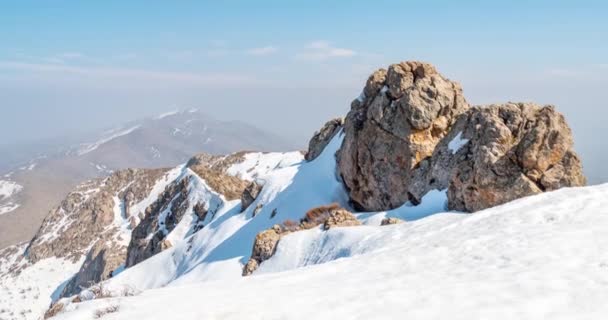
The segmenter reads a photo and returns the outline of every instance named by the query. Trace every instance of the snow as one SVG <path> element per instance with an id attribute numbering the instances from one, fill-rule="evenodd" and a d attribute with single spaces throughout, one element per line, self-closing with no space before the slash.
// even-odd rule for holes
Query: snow
<path id="1" fill-rule="evenodd" d="M 117 138 L 127 135 L 140 128 L 140 124 L 135 126 L 131 127 L 124 130 L 116 131 L 111 131 L 109 135 L 101 139 L 96 142 L 84 145 L 77 153 L 80 156 L 90 153 L 98 148 L 102 145 L 107 143 Z"/>
<path id="2" fill-rule="evenodd" d="M 16 253 L 12 255 L 6 260 L 0 259 L 0 319 L 38 319 L 48 308 L 53 298 L 57 296 L 65 283 L 78 270 L 82 260 L 76 263 L 62 259 L 52 258 L 42 260 L 22 270 L 18 275 L 7 269 L 15 264 L 21 265 L 25 264 L 25 261 L 16 262 L 17 257 L 22 256 L 25 249 L 25 245 L 21 245 Z"/>
<path id="3" fill-rule="evenodd" d="M 468 140 L 470 139 L 463 139 L 462 136 L 462 132 L 459 132 L 448 144 L 448 149 L 454 154 L 470 141 Z"/>
<path id="4" fill-rule="evenodd" d="M 22 186 L 13 181 L 0 180 L 0 200 L 2 200 L 8 198 L 21 191 L 23 188 Z"/>
<path id="5" fill-rule="evenodd" d="M 257 178 L 266 176 L 272 171 L 288 167 L 293 166 L 303 161 L 304 157 L 300 152 L 289 152 L 285 153 L 273 152 L 268 153 L 259 152 L 255 153 L 248 153 L 244 155 L 244 160 L 231 166 L 227 169 L 227 173 L 245 180 L 250 181 L 256 180 Z"/>
<path id="6" fill-rule="evenodd" d="M 13 211 L 20 207 L 20 204 L 14 202 L 11 198 L 23 190 L 23 187 L 17 183 L 13 181 L 5 180 L 0 180 L 0 215 L 8 213 Z"/>
<path id="7" fill-rule="evenodd" d="M 192 280 L 163 288 L 145 291 L 138 296 L 97 300 L 70 305 L 69 312 L 59 315 L 57 319 L 92 319 L 95 311 L 108 306 L 118 306 L 118 312 L 108 315 L 108 319 L 391 319 L 399 318 L 428 319 L 604 319 L 608 313 L 608 226 L 608 184 L 590 187 L 566 189 L 522 199 L 474 214 L 442 213 L 398 225 L 337 228 L 325 232 L 317 229 L 291 234 L 281 240 L 274 256 L 263 264 L 253 276 Z M 175 252 L 167 251 L 153 258 L 156 270 L 148 269 L 149 274 L 163 273 Z M 218 271 L 232 264 L 227 260 L 213 270 Z M 130 272 L 126 269 L 118 278 Z"/>
<path id="8" fill-rule="evenodd" d="M 175 115 L 179 113 L 179 110 L 175 110 L 171 111 L 161 114 L 156 117 L 157 120 L 163 119 L 167 117 Z"/>

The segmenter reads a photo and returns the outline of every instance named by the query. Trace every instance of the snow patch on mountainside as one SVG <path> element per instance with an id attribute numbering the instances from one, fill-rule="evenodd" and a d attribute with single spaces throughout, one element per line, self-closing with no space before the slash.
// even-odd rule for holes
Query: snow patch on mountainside
<path id="1" fill-rule="evenodd" d="M 21 245 L 15 252 L 6 257 L 0 257 L 0 319 L 38 319 L 48 308 L 52 300 L 58 296 L 62 287 L 78 270 L 83 259 L 75 263 L 64 259 L 51 258 L 42 260 L 30 266 L 25 260 L 17 260 L 24 255 L 26 245 Z M 7 269 L 16 266 L 24 268 L 19 271 Z"/>
<path id="2" fill-rule="evenodd" d="M 291 166 L 301 162 L 303 159 L 303 155 L 299 152 L 291 152 L 285 153 L 273 152 L 269 153 L 255 152 L 255 153 L 246 153 L 243 161 L 232 165 L 227 169 L 227 173 L 245 180 L 252 181 L 258 178 L 268 175 L 271 171 Z"/>
<path id="3" fill-rule="evenodd" d="M 82 156 L 91 152 L 98 148 L 102 145 L 107 143 L 117 138 L 127 135 L 140 128 L 140 125 L 138 125 L 122 130 L 118 130 L 110 131 L 108 135 L 93 143 L 83 145 L 77 152 L 78 156 Z"/>
<path id="4" fill-rule="evenodd" d="M 229 277 L 217 281 L 191 282 L 145 292 L 135 297 L 106 299 L 71 305 L 58 319 L 91 319 L 95 311 L 111 305 L 118 308 L 112 319 L 276 319 L 393 319 L 403 317 L 419 319 L 603 319 L 608 312 L 608 239 L 608 184 L 592 187 L 565 189 L 522 199 L 474 214 L 444 213 L 397 225 L 337 228 L 324 232 L 315 229 L 288 235 L 280 241 L 276 254 L 251 277 Z M 163 273 L 174 252 L 167 252 L 154 258 L 156 271 L 150 266 L 148 274 Z M 216 271 L 229 264 L 226 260 Z"/>
<path id="5" fill-rule="evenodd" d="M 0 215 L 11 212 L 17 209 L 21 205 L 12 200 L 11 198 L 23 190 L 22 186 L 13 181 L 4 180 L 0 180 Z"/>

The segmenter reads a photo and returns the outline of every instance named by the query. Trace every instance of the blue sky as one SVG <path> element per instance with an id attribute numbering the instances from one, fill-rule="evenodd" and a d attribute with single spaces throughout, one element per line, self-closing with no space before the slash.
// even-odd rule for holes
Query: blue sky
<path id="1" fill-rule="evenodd" d="M 374 69 L 403 60 L 422 60 L 435 64 L 441 72 L 462 84 L 470 103 L 485 103 L 520 100 L 554 104 L 568 116 L 583 149 L 606 147 L 586 139 L 604 127 L 606 92 L 608 81 L 608 2 L 604 1 L 203 1 L 26 1 L 0 2 L 0 135 L 4 138 L 1 144 L 16 143 L 101 127 L 177 108 L 198 107 L 219 118 L 244 120 L 302 142 L 326 119 L 345 114 L 353 97 L 357 96 L 366 78 Z"/>

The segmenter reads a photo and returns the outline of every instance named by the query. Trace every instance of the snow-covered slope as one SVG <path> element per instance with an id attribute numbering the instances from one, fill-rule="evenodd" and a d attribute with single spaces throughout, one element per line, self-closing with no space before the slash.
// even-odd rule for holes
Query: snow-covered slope
<path id="1" fill-rule="evenodd" d="M 310 318 L 391 319 L 406 316 L 418 319 L 499 319 L 578 318 L 599 319 L 608 309 L 601 304 L 608 296 L 608 185 L 563 190 L 523 199 L 471 215 L 445 211 L 446 193 L 439 190 L 429 192 L 418 206 L 408 203 L 391 211 L 354 213 L 364 225 L 324 230 L 320 227 L 286 234 L 279 242 L 275 254 L 259 266 L 252 276 L 242 277 L 243 267 L 251 255 L 257 233 L 288 220 L 300 220 L 310 208 L 336 203 L 350 210 L 344 188 L 336 172 L 335 154 L 344 137 L 339 132 L 316 159 L 305 162 L 301 153 L 243 153 L 224 157 L 202 156 L 196 160 L 228 175 L 263 185 L 253 203 L 243 209 L 239 200 L 229 200 L 214 189 L 213 177 L 193 165 L 193 160 L 170 171 L 139 201 L 130 206 L 125 205 L 122 194 L 126 187 L 115 187 L 113 221 L 103 230 L 117 230 L 123 249 L 130 241 L 129 250 L 135 249 L 133 224 L 143 225 L 143 211 L 152 223 L 149 232 L 137 235 L 145 242 L 157 237 L 170 244 L 126 269 L 123 265 L 114 270 L 111 278 L 78 294 L 58 300 L 63 309 L 57 315 L 57 319 L 217 319 L 306 319 Z M 82 269 L 82 261 L 45 258 L 32 265 L 21 261 L 23 246 L 15 250 L 0 252 L 1 297 L 0 309 L 9 310 L 15 315 L 0 314 L 10 319 L 37 319 L 52 300 L 57 300 L 72 275 Z M 408 221 L 402 224 L 379 226 L 385 217 L 396 217 Z M 35 291 L 35 299 L 10 293 Z M 205 215 L 196 211 L 197 204 L 204 204 Z M 188 181 L 182 189 L 170 189 L 184 181 Z M 8 267 L 20 269 L 20 273 L 8 271 Z M 155 203 L 164 205 L 151 210 Z M 92 242 L 79 244 L 88 248 Z"/>
<path id="2" fill-rule="evenodd" d="M 116 170 L 128 168 L 151 168 L 172 167 L 186 162 L 192 155 L 202 152 L 213 154 L 225 154 L 245 150 L 266 151 L 291 150 L 296 148 L 278 136 L 244 123 L 225 121 L 215 119 L 196 109 L 166 113 L 160 116 L 117 125 L 112 129 L 82 137 L 78 135 L 77 141 L 62 141 L 50 143 L 55 147 L 39 147 L 29 152 L 30 156 L 12 166 L 10 178 L 4 177 L 0 180 L 9 180 L 23 187 L 17 200 L 15 196 L 2 200 L 4 186 L 0 181 L 0 248 L 26 241 L 31 238 L 49 210 L 80 183 L 88 179 L 105 176 Z M 7 157 L 11 150 L 3 150 L 2 156 Z M 0 171 L 0 176 L 8 173 Z"/>
<path id="3" fill-rule="evenodd" d="M 137 296 L 97 300 L 71 305 L 71 311 L 59 315 L 57 319 L 91 319 L 109 309 L 106 319 L 330 319 L 392 319 L 404 317 L 418 319 L 603 319 L 608 313 L 608 214 L 608 184 L 590 187 L 567 189 L 523 199 L 471 215 L 452 213 L 437 214 L 417 221 L 389 226 L 366 226 L 334 229 L 324 232 L 315 229 L 291 234 L 280 242 L 276 255 L 262 265 L 257 275 L 245 278 L 235 277 L 212 281 L 195 282 L 147 291 Z M 164 261 L 174 253 L 167 252 Z M 160 255 L 155 267 L 160 268 Z"/>

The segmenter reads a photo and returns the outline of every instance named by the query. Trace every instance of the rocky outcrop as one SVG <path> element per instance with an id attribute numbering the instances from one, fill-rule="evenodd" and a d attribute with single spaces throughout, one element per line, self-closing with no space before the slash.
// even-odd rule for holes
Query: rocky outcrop
<path id="1" fill-rule="evenodd" d="M 305 154 L 305 158 L 307 161 L 311 161 L 317 158 L 322 152 L 327 145 L 331 140 L 342 128 L 344 122 L 344 118 L 335 118 L 325 123 L 321 129 L 315 133 L 309 142 L 308 152 Z"/>
<path id="2" fill-rule="evenodd" d="M 260 193 L 262 189 L 262 185 L 259 184 L 254 181 L 255 182 L 252 182 L 246 187 L 241 196 L 241 212 L 245 211 L 256 199 Z"/>
<path id="3" fill-rule="evenodd" d="M 331 205 L 317 207 L 309 210 L 299 223 L 291 220 L 288 220 L 279 225 L 275 225 L 271 228 L 261 232 L 256 236 L 253 247 L 251 257 L 243 269 L 243 276 L 251 275 L 259 266 L 263 262 L 271 258 L 274 254 L 281 238 L 286 235 L 295 232 L 314 228 L 320 225 L 323 225 L 323 230 L 327 230 L 337 227 L 346 227 L 362 225 L 353 214 L 336 204 L 329 204 Z"/>
<path id="4" fill-rule="evenodd" d="M 386 217 L 388 218 L 384 218 L 381 222 L 381 226 L 383 226 L 397 224 L 403 223 L 404 221 L 398 218 L 392 217 Z"/>
<path id="5" fill-rule="evenodd" d="M 126 254 L 126 250 L 122 249 L 116 244 L 112 245 L 103 240 L 99 240 L 87 254 L 85 259 L 79 271 L 68 283 L 64 288 L 61 294 L 62 297 L 68 297 L 79 293 L 83 288 L 87 288 L 95 284 L 110 278 L 113 276 L 113 272 L 119 268 L 125 262 Z"/>
<path id="6" fill-rule="evenodd" d="M 572 134 L 563 116 L 551 106 L 542 107 L 527 103 L 512 103 L 471 108 L 466 103 L 459 85 L 444 78 L 430 65 L 417 62 L 404 62 L 390 66 L 388 70 L 380 69 L 370 76 L 361 96 L 353 102 L 344 124 L 345 138 L 338 155 L 338 169 L 353 204 L 358 210 L 373 211 L 392 209 L 409 201 L 416 206 L 428 191 L 435 189 L 448 189 L 448 205 L 450 209 L 473 212 L 526 196 L 563 187 L 585 185 L 580 159 L 573 150 Z"/>
<path id="7" fill-rule="evenodd" d="M 410 200 L 408 189 L 413 171 L 422 160 L 432 155 L 435 147 L 448 132 L 458 116 L 469 108 L 463 96 L 461 87 L 456 83 L 444 78 L 429 64 L 418 62 L 403 62 L 389 66 L 388 70 L 381 69 L 373 73 L 368 80 L 361 96 L 353 102 L 344 124 L 345 138 L 338 155 L 338 168 L 353 204 L 357 209 L 367 211 L 377 211 L 395 208 Z"/>
<path id="8" fill-rule="evenodd" d="M 131 236 L 131 240 L 129 244 L 126 262 L 126 266 L 130 267 L 172 246 L 165 238 L 176 226 L 186 213 L 190 205 L 188 198 L 189 187 L 191 179 L 189 175 L 180 180 L 177 180 L 169 184 L 153 204 L 146 208 L 145 217 L 133 231 Z M 199 204 L 199 210 L 201 214 L 208 214 L 202 211 Z"/>
<path id="9" fill-rule="evenodd" d="M 248 182 L 237 177 L 226 174 L 225 170 L 232 164 L 242 160 L 243 155 L 239 153 L 227 157 L 217 158 L 213 156 L 203 155 L 208 159 L 201 160 L 202 154 L 190 160 L 188 164 L 188 168 L 195 172 L 200 177 L 214 190 L 222 195 L 228 200 L 232 200 L 239 199 L 248 185 Z"/>
<path id="10" fill-rule="evenodd" d="M 114 228 L 108 228 L 115 219 L 115 197 L 123 203 L 122 207 L 127 208 L 132 204 L 140 201 L 147 197 L 155 183 L 166 173 L 167 169 L 128 169 L 119 171 L 104 179 L 93 180 L 81 185 L 64 199 L 59 207 L 53 209 L 45 219 L 39 230 L 28 246 L 27 253 L 29 260 L 33 263 L 48 257 L 67 258 L 77 261 L 94 242 L 105 236 L 111 237 L 116 233 Z M 128 214 L 124 212 L 120 214 Z"/>
<path id="11" fill-rule="evenodd" d="M 437 153 L 455 152 L 457 156 L 451 158 L 448 192 L 448 204 L 450 209 L 473 212 L 508 202 L 522 197 L 566 187 L 585 185 L 586 181 L 582 171 L 581 161 L 574 151 L 572 134 L 563 115 L 557 112 L 553 106 L 542 106 L 526 103 L 507 103 L 507 104 L 478 107 L 471 110 L 460 119 L 454 129 L 454 139 L 463 139 L 468 142 L 458 150 L 442 150 Z M 445 146 L 450 149 L 450 141 Z"/>

